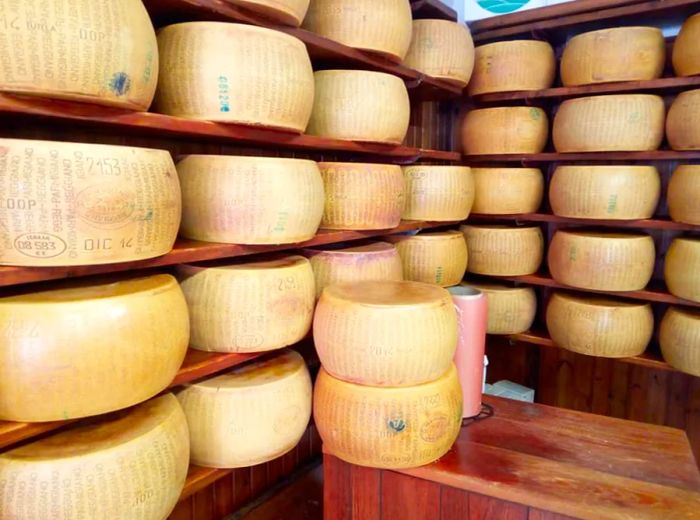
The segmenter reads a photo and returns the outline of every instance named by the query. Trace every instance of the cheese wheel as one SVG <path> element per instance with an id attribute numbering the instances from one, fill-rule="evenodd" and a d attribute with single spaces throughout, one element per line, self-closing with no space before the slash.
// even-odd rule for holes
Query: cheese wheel
<path id="1" fill-rule="evenodd" d="M 474 182 L 470 168 L 461 166 L 414 165 L 402 168 L 406 192 L 402 215 L 403 219 L 437 221 L 458 221 L 465 220 L 469 215 L 474 199 Z"/>
<path id="2" fill-rule="evenodd" d="M 642 94 L 623 94 L 588 97 L 565 100 L 560 106 L 554 119 L 553 130 L 553 140 L 555 148 L 558 152 L 636 151 L 652 151 L 658 149 L 664 137 L 664 123 L 665 109 L 663 99 L 658 96 Z"/>
<path id="3" fill-rule="evenodd" d="M 620 220 L 649 219 L 653 216 L 659 200 L 661 188 L 661 181 L 657 169 L 652 166 L 559 166 L 555 171 L 550 182 L 549 193 L 549 200 L 552 211 L 555 215 L 574 218 Z"/>
<path id="4" fill-rule="evenodd" d="M 569 40 L 562 55 L 561 64 L 561 78 L 564 86 L 574 86 L 621 81 L 643 81 L 661 77 L 665 63 L 666 46 L 662 31 L 655 27 L 618 27 L 588 32 L 575 36 Z"/>
<path id="5" fill-rule="evenodd" d="M 428 284 L 406 281 L 370 281 L 328 286 L 324 289 L 315 312 L 313 327 L 315 345 L 323 367 L 334 377 L 364 385 L 385 386 L 403 386 L 419 384 L 439 378 L 450 366 L 455 353 L 457 338 L 457 317 L 449 292 L 439 287 Z"/>
<path id="6" fill-rule="evenodd" d="M 163 274 L 115 281 L 86 280 L 52 285 L 51 289 L 34 292 L 22 292 L 0 298 L 0 317 L 4 330 L 0 359 L 0 419 L 16 421 L 48 421 L 72 419 L 100 414 L 129 407 L 152 397 L 170 384 L 184 360 L 189 338 L 189 326 L 186 302 L 174 276 Z"/>
<path id="7" fill-rule="evenodd" d="M 700 238 L 688 238 L 678 237 L 673 240 L 666 254 L 664 272 L 665 281 L 670 293 L 681 298 L 693 301 L 700 302 Z"/>
<path id="8" fill-rule="evenodd" d="M 541 170 L 536 168 L 471 168 L 475 187 L 474 203 L 472 207 L 472 212 L 478 214 L 519 214 L 536 212 L 542 203 L 544 188 L 544 178 Z"/>
<path id="9" fill-rule="evenodd" d="M 338 380 L 330 375 L 322 368 L 316 381 L 314 392 L 313 409 L 315 424 L 323 441 L 325 451 L 349 463 L 370 467 L 392 469 L 416 467 L 435 461 L 442 456 L 451 448 L 459 433 L 462 420 L 462 394 L 456 370 L 452 364 L 448 371 L 436 380 L 420 385 L 402 388 L 379 388 L 359 385 Z"/>
<path id="10" fill-rule="evenodd" d="M 323 181 L 316 163 L 308 160 L 239 156 L 218 156 L 190 155 L 182 159 L 176 166 L 182 187 L 182 223 L 180 231 L 182 236 L 203 241 L 246 244 L 277 244 L 303 242 L 314 236 L 320 224 L 324 206 Z"/>
<path id="11" fill-rule="evenodd" d="M 673 221 L 696 225 L 700 225 L 700 204 L 697 203 L 700 199 L 700 165 L 679 165 L 673 173 L 669 182 L 668 187 L 667 202 L 670 215 Z"/>
<path id="12" fill-rule="evenodd" d="M 541 229 L 537 227 L 510 227 L 499 225 L 464 225 L 460 227 L 465 237 L 469 254 L 469 260 L 467 268 L 470 273 L 497 276 L 517 276 L 535 273 L 542 263 L 544 247 L 544 241 Z"/>
<path id="13" fill-rule="evenodd" d="M 310 329 L 315 301 L 314 275 L 308 260 L 300 256 L 287 256 L 272 259 L 241 263 L 219 261 L 193 265 L 178 265 L 178 273 L 190 313 L 191 334 L 190 347 L 206 351 L 247 353 L 274 350 L 296 343 L 304 338 Z"/>
<path id="14" fill-rule="evenodd" d="M 676 307 L 670 307 L 662 319 L 659 334 L 659 341 L 664 360 L 676 369 L 700 378 L 700 312 L 693 310 Z"/>
<path id="15" fill-rule="evenodd" d="M 309 0 L 223 0 L 234 5 L 243 7 L 248 10 L 262 15 L 267 19 L 287 25 L 298 27 L 300 26 L 305 16 L 309 6 Z"/>
<path id="16" fill-rule="evenodd" d="M 648 234 L 636 233 L 596 232 L 573 230 L 558 230 L 554 235 L 549 245 L 548 260 L 549 270 L 553 279 L 558 282 L 573 287 L 604 291 L 632 291 L 644 289 L 652 277 L 655 259 L 654 241 Z"/>
<path id="17" fill-rule="evenodd" d="M 73 520 L 93 518 L 102 520 L 147 519 L 165 519 L 175 507 L 186 479 L 189 462 L 188 430 L 185 417 L 175 397 L 170 393 L 142 404 L 128 412 L 107 416 L 0 454 L 0 517 L 9 519 L 36 520 L 58 519 Z"/>
<path id="18" fill-rule="evenodd" d="M 700 14 L 696 14 L 686 20 L 674 42 L 672 57 L 674 71 L 677 76 L 690 76 L 700 74 L 700 48 L 697 44 L 700 39 Z"/>
<path id="19" fill-rule="evenodd" d="M 0 33 L 0 52 L 4 58 L 0 76 L 0 91 L 28 95 L 77 101 L 141 111 L 146 111 L 152 102 L 158 79 L 158 49 L 153 26 L 141 0 L 77 0 L 70 2 L 61 1 L 27 0 L 3 3 L 3 27 Z"/>
<path id="20" fill-rule="evenodd" d="M 700 89 L 682 92 L 678 95 L 673 102 L 669 110 L 666 125 L 666 132 L 669 143 L 672 149 L 677 150 L 700 150 Z"/>
<path id="21" fill-rule="evenodd" d="M 514 154 L 541 153 L 546 144 L 548 135 L 548 119 L 546 114 L 542 109 L 534 107 L 498 107 L 472 110 L 466 114 L 462 126 L 462 141 L 464 153 L 468 155 L 491 154 Z"/>
<path id="22" fill-rule="evenodd" d="M 325 206 L 321 223 L 321 228 L 332 229 L 367 230 L 394 228 L 399 225 L 404 201 L 404 185 L 401 166 L 386 164 L 323 162 L 318 164 L 324 184 L 325 198 Z"/>
<path id="23" fill-rule="evenodd" d="M 189 22 L 167 26 L 158 32 L 158 43 L 161 57 L 159 82 L 155 100 L 155 111 L 170 115 L 192 119 L 260 126 L 301 132 L 305 130 L 312 110 L 314 95 L 313 69 L 305 45 L 298 39 L 282 32 L 250 25 L 215 22 Z"/>
<path id="24" fill-rule="evenodd" d="M 270 358 L 253 362 L 234 369 L 221 375 L 188 385 L 177 396 L 187 418 L 190 434 L 191 460 L 195 464 L 207 467 L 226 468 L 246 467 L 264 463 L 281 456 L 293 449 L 304 434 L 311 415 L 312 386 L 310 376 L 304 360 L 297 352 L 286 350 Z"/>
<path id="25" fill-rule="evenodd" d="M 348 247 L 328 247 L 321 249 L 306 249 L 302 253 L 309 258 L 315 276 L 316 297 L 318 298 L 325 287 L 337 284 L 366 281 L 398 281 L 403 280 L 402 262 L 398 252 L 394 246 L 385 242 L 371 242 L 363 245 Z"/>
<path id="26" fill-rule="evenodd" d="M 410 112 L 409 96 L 404 82 L 396 76 L 384 73 L 358 70 L 324 70 L 315 72 L 315 94 L 312 112 L 306 134 L 337 139 L 402 144 L 408 129 Z"/>
<path id="27" fill-rule="evenodd" d="M 486 333 L 496 335 L 508 335 L 522 333 L 530 329 L 535 318 L 537 307 L 537 297 L 534 289 L 530 287 L 512 287 L 498 284 L 467 281 L 460 285 L 478 289 L 486 295 L 488 304 L 488 317 Z"/>
<path id="28" fill-rule="evenodd" d="M 411 43 L 403 63 L 404 65 L 429 76 L 453 82 L 461 86 L 466 86 L 471 77 L 474 64 L 474 47 L 469 28 L 465 25 L 447 20 L 433 19 L 413 20 L 413 26 Z"/>
<path id="29" fill-rule="evenodd" d="M 426 232 L 415 235 L 397 235 L 386 237 L 390 242 L 395 243 L 403 264 L 403 273 L 406 280 L 435 284 L 445 287 L 453 286 L 459 284 L 463 277 L 467 266 L 468 254 L 467 247 L 463 234 L 458 231 L 453 230 L 442 232 Z"/>
<path id="30" fill-rule="evenodd" d="M 551 87 L 555 79 L 556 60 L 553 48 L 548 42 L 531 40 L 514 40 L 497 42 L 479 46 L 475 51 L 475 60 L 474 71 L 468 89 L 471 96 L 490 93 L 539 90 Z"/>
<path id="31" fill-rule="evenodd" d="M 168 151 L 119 146 L 8 139 L 0 139 L 0 222 L 4 232 L 0 234 L 0 264 L 26 266 L 67 266 L 105 264 L 141 260 L 163 255 L 172 249 L 180 222 L 181 204 L 180 188 L 172 159 Z"/>
<path id="32" fill-rule="evenodd" d="M 405 57 L 411 42 L 412 24 L 411 6 L 408 0 L 353 0 L 351 4 L 341 0 L 312 0 L 303 23 L 303 28 L 329 39 L 354 48 L 377 53 L 393 61 L 399 62 Z"/>

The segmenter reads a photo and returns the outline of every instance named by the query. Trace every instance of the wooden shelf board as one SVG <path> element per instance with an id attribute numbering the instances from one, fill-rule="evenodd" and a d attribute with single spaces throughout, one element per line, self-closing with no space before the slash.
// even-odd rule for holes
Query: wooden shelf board
<path id="1" fill-rule="evenodd" d="M 191 464 L 189 468 L 186 480 L 179 499 L 181 501 L 189 497 L 207 487 L 214 482 L 226 476 L 234 471 L 233 469 L 223 469 L 203 467 Z"/>
<path id="2" fill-rule="evenodd" d="M 563 217 L 551 214 L 535 213 L 528 213 L 524 214 L 495 215 L 485 214 L 470 214 L 469 221 L 485 222 L 500 221 L 544 222 L 590 226 L 600 226 L 621 228 L 642 229 L 677 230 L 678 231 L 700 231 L 700 225 L 685 224 L 668 220 L 658 219 L 622 220 L 591 219 L 573 218 Z"/>
<path id="3" fill-rule="evenodd" d="M 580 161 L 660 161 L 700 159 L 700 150 L 686 151 L 662 150 L 634 152 L 602 152 L 568 153 L 546 152 L 534 154 L 501 154 L 479 155 L 463 155 L 463 162 L 467 164 L 504 162 L 516 162 L 520 163 L 541 162 Z"/>
<path id="4" fill-rule="evenodd" d="M 442 19 L 456 22 L 458 18 L 458 14 L 455 10 L 439 0 L 411 0 L 411 6 L 414 20 L 419 19 Z"/>

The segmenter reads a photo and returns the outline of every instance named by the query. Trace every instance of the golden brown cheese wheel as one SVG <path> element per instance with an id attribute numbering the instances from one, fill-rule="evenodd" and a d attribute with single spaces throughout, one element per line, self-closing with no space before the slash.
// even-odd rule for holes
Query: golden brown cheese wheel
<path id="1" fill-rule="evenodd" d="M 697 14 L 687 19 L 683 25 L 674 43 L 672 57 L 673 67 L 677 76 L 690 76 L 700 74 L 700 46 L 697 45 L 700 40 L 700 14 Z"/>
<path id="2" fill-rule="evenodd" d="M 544 188 L 544 178 L 541 170 L 536 168 L 471 168 L 475 187 L 474 203 L 471 211 L 476 214 L 513 214 L 532 213 L 537 211 L 542 203 Z"/>
<path id="3" fill-rule="evenodd" d="M 498 107 L 472 110 L 466 114 L 462 124 L 462 141 L 464 153 L 468 155 L 491 154 L 517 154 L 538 153 L 542 151 L 546 145 L 548 134 L 548 119 L 546 114 L 542 109 L 534 107 Z"/>
<path id="4" fill-rule="evenodd" d="M 578 98 L 564 101 L 560 106 L 554 119 L 553 130 L 553 138 L 555 149 L 559 152 L 635 151 L 650 151 L 658 149 L 664 137 L 664 123 L 665 109 L 663 99 L 658 96 L 642 94 L 621 94 Z"/>
<path id="5" fill-rule="evenodd" d="M 478 289 L 486 295 L 488 303 L 487 334 L 502 335 L 518 334 L 529 330 L 536 316 L 537 304 L 537 297 L 534 289 L 530 287 L 514 287 L 498 284 L 466 281 L 461 285 Z"/>
<path id="6" fill-rule="evenodd" d="M 664 360 L 676 369 L 695 376 L 700 377 L 700 311 L 675 307 L 670 307 L 665 314 L 661 322 L 659 334 L 659 341 Z"/>
<path id="7" fill-rule="evenodd" d="M 469 215 L 474 199 L 474 182 L 470 167 L 456 166 L 416 165 L 402 168 L 405 184 L 405 194 L 402 218 L 412 220 L 443 221 L 458 221 L 465 220 Z"/>
<path id="8" fill-rule="evenodd" d="M 252 12 L 261 14 L 266 18 L 287 25 L 296 27 L 300 26 L 305 16 L 309 6 L 309 0 L 223 0 L 226 2 L 243 7 Z"/>
<path id="9" fill-rule="evenodd" d="M 155 102 L 155 111 L 169 115 L 193 119 L 261 126 L 303 132 L 307 126 L 313 105 L 314 93 L 313 69 L 305 45 L 298 39 L 282 32 L 251 25 L 216 22 L 189 22 L 167 26 L 158 32 L 158 42 L 160 53 L 160 76 Z"/>
<path id="10" fill-rule="evenodd" d="M 673 102 L 669 110 L 666 125 L 666 130 L 667 138 L 672 149 L 677 150 L 700 150 L 700 89 L 681 92 Z"/>
<path id="11" fill-rule="evenodd" d="M 700 302 L 700 238 L 690 238 L 678 237 L 673 240 L 666 254 L 664 270 L 664 277 L 670 293 L 681 298 L 693 301 Z"/>
<path id="12" fill-rule="evenodd" d="M 700 225 L 700 181 L 700 165 L 679 165 L 673 173 L 669 182 L 668 187 L 667 202 L 670 215 L 673 221 L 690 224 Z"/>
<path id="13" fill-rule="evenodd" d="M 496 276 L 517 276 L 531 274 L 538 270 L 542 262 L 544 251 L 544 241 L 541 229 L 537 227 L 510 227 L 499 225 L 464 225 L 460 227 L 466 239 L 469 258 L 467 269 L 471 273 Z"/>
<path id="14" fill-rule="evenodd" d="M 547 327 L 551 338 L 556 345 L 576 353 L 609 358 L 620 358 L 638 356 L 644 352 L 651 339 L 654 328 L 654 320 L 651 305 L 647 303 L 633 302 L 593 296 L 576 296 L 564 293 L 554 293 L 548 303 L 546 314 Z"/>

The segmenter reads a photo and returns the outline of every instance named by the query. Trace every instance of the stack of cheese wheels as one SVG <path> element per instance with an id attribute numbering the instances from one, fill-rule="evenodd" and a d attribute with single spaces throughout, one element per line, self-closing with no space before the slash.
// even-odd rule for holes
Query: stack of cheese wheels
<path id="1" fill-rule="evenodd" d="M 196 265 L 178 265 L 178 273 L 189 309 L 191 328 L 191 347 L 199 350 L 221 352 L 259 352 L 277 349 L 293 344 L 304 338 L 310 328 L 315 300 L 314 276 L 309 260 L 300 256 L 288 256 L 267 260 L 233 264 L 220 261 Z"/>
<path id="2" fill-rule="evenodd" d="M 654 214 L 661 193 L 661 181 L 657 169 L 652 166 L 597 166 L 558 166 L 551 180 L 549 190 L 549 200 L 552 211 L 555 215 L 574 218 L 623 220 L 648 219 Z"/>
<path id="3" fill-rule="evenodd" d="M 168 115 L 221 122 L 246 124 L 301 132 L 305 130 L 312 110 L 314 95 L 313 71 L 305 45 L 298 39 L 282 32 L 250 25 L 215 22 L 189 22 L 164 27 L 158 34 L 160 57 L 160 75 L 154 109 Z"/>
<path id="4" fill-rule="evenodd" d="M 188 346 L 189 326 L 186 302 L 176 280 L 170 275 L 159 275 L 115 281 L 86 281 L 55 285 L 53 289 L 3 296 L 0 300 L 0 321 L 5 325 L 0 360 L 0 419 L 18 421 L 48 421 L 81 418 L 126 408 L 152 397 L 170 384 L 181 365 Z"/>
<path id="5" fill-rule="evenodd" d="M 553 139 L 555 148 L 559 152 L 630 151 L 655 151 L 661 144 L 664 134 L 664 121 L 665 109 L 663 99 L 658 96 L 642 94 L 623 94 L 588 97 L 566 100 L 560 106 L 555 117 L 553 127 Z"/>
<path id="6" fill-rule="evenodd" d="M 349 4 L 343 0 L 312 0 L 303 23 L 303 28 L 332 40 L 354 48 L 381 54 L 394 61 L 400 61 L 405 57 L 411 42 L 412 26 L 412 12 L 409 0 L 384 0 L 377 2 L 370 0 L 354 0 Z M 368 88 L 367 93 L 374 92 Z"/>
<path id="7" fill-rule="evenodd" d="M 208 467 L 225 468 L 246 467 L 264 463 L 283 455 L 295 447 L 306 430 L 311 414 L 312 385 L 309 373 L 303 358 L 296 351 L 286 350 L 269 358 L 239 367 L 221 375 L 188 385 L 177 396 L 186 415 L 190 434 L 191 459 L 194 464 Z"/>
<path id="8" fill-rule="evenodd" d="M 28 0 L 3 4 L 4 33 L 3 44 L 4 64 L 0 73 L 0 91 L 73 100 L 142 111 L 147 110 L 153 99 L 158 79 L 158 51 L 155 32 L 141 0 L 78 0 L 68 3 L 61 1 L 51 2 L 50 9 L 45 0 Z"/>
<path id="9" fill-rule="evenodd" d="M 189 463 L 189 442 L 186 418 L 175 397 L 170 393 L 140 405 L 127 413 L 104 417 L 0 454 L 0 518 L 34 520 L 91 518 L 103 520 L 123 520 L 129 518 L 166 519 L 179 499 L 187 475 Z"/>
<path id="10" fill-rule="evenodd" d="M 465 237 L 469 254 L 469 260 L 467 268 L 470 273 L 497 276 L 515 276 L 532 274 L 538 270 L 542 262 L 544 251 L 544 240 L 540 227 L 510 227 L 499 225 L 464 225 L 460 228 Z"/>
<path id="11" fill-rule="evenodd" d="M 318 164 L 324 184 L 325 198 L 325 206 L 321 223 L 321 228 L 332 229 L 369 230 L 395 228 L 400 222 L 404 199 L 404 183 L 400 166 L 387 164 L 347 163 L 326 162 Z"/>
<path id="12" fill-rule="evenodd" d="M 700 14 L 697 14 L 687 19 L 683 25 L 674 43 L 672 57 L 673 67 L 677 76 L 690 76 L 700 74 L 700 48 L 697 44 L 700 39 Z"/>
<path id="13" fill-rule="evenodd" d="M 0 221 L 4 230 L 0 237 L 0 264 L 31 266 L 91 265 L 141 260 L 165 254 L 172 249 L 180 222 L 181 206 L 180 188 L 172 158 L 167 151 L 119 146 L 43 141 L 0 139 L 0 193 Z"/>
<path id="14" fill-rule="evenodd" d="M 408 92 L 404 83 L 400 78 L 386 73 L 356 70 L 323 70 L 315 73 L 315 94 L 312 112 L 307 131 L 310 135 L 339 139 L 397 144 L 402 144 L 408 129 L 410 114 L 410 105 Z"/>
<path id="15" fill-rule="evenodd" d="M 683 92 L 674 100 L 669 110 L 666 126 L 666 132 L 669 143 L 672 149 L 677 150 L 700 150 L 700 89 Z"/>
<path id="16" fill-rule="evenodd" d="M 673 240 L 666 254 L 664 272 L 665 281 L 669 291 L 674 295 L 691 301 L 700 302 L 700 238 L 688 238 L 680 237 Z"/>
<path id="17" fill-rule="evenodd" d="M 515 40 L 491 43 L 477 47 L 475 51 L 475 62 L 473 75 L 468 89 L 471 96 L 490 93 L 537 90 L 549 88 L 555 79 L 556 61 L 554 51 L 550 44 L 544 41 L 526 40 Z"/>
<path id="18" fill-rule="evenodd" d="M 646 303 L 619 300 L 595 296 L 578 296 L 562 293 L 554 293 L 549 301 L 546 313 L 547 326 L 550 336 L 556 345 L 579 354 L 612 358 L 633 357 L 643 353 L 651 339 L 654 327 L 654 320 L 651 305 Z"/>
<path id="19" fill-rule="evenodd" d="M 253 12 L 261 14 L 267 19 L 296 27 L 300 26 L 307 12 L 309 5 L 309 0 L 223 0 L 234 5 L 239 5 Z"/>
<path id="20" fill-rule="evenodd" d="M 486 295 L 488 303 L 488 318 L 486 331 L 488 334 L 503 335 L 518 334 L 529 330 L 535 318 L 537 307 L 537 300 L 535 290 L 530 287 L 514 287 L 491 283 L 476 283 L 469 281 L 461 285 L 476 288 Z"/>
<path id="21" fill-rule="evenodd" d="M 662 319 L 659 334 L 659 341 L 664 360 L 678 370 L 700 377 L 700 313 L 696 310 L 685 309 L 678 307 L 670 307 Z"/>
<path id="22" fill-rule="evenodd" d="M 456 166 L 415 165 L 402 168 L 405 184 L 405 197 L 402 218 L 413 220 L 446 221 L 461 221 L 467 218 L 471 210 L 474 199 L 474 182 L 470 167 Z"/>
<path id="23" fill-rule="evenodd" d="M 700 165 L 679 165 L 669 180 L 667 197 L 668 209 L 671 217 L 673 221 L 690 224 L 700 225 L 700 204 L 697 203 L 700 198 Z"/>
<path id="24" fill-rule="evenodd" d="M 662 31 L 655 27 L 618 27 L 579 34 L 571 39 L 567 44 L 561 59 L 561 78 L 564 86 L 575 86 L 620 81 L 638 81 L 655 79 L 661 76 L 665 63 L 665 41 Z"/>
<path id="25" fill-rule="evenodd" d="M 188 238 L 206 241 L 247 244 L 276 244 L 301 242 L 314 236 L 320 224 L 324 207 L 324 194 L 323 183 L 318 166 L 315 162 L 307 160 L 259 157 L 190 155 L 182 159 L 176 167 L 182 187 L 182 215 L 181 234 Z"/>
<path id="26" fill-rule="evenodd" d="M 541 170 L 536 168 L 471 168 L 475 187 L 474 203 L 472 207 L 472 212 L 478 214 L 519 214 L 536 212 L 542 203 L 544 188 L 544 178 Z"/>
<path id="27" fill-rule="evenodd" d="M 462 126 L 462 141 L 464 152 L 469 155 L 488 154 L 540 153 L 546 145 L 548 134 L 548 119 L 546 114 L 542 109 L 534 107 L 498 107 L 472 110 L 466 114 Z"/>
<path id="28" fill-rule="evenodd" d="M 474 47 L 470 32 L 466 25 L 446 20 L 432 19 L 413 20 L 413 27 L 411 44 L 403 64 L 429 76 L 453 82 L 461 86 L 466 86 L 471 78 L 474 64 Z"/>
<path id="29" fill-rule="evenodd" d="M 394 235 L 385 238 L 389 241 L 395 243 L 403 265 L 403 275 L 406 280 L 435 284 L 445 287 L 454 286 L 461 282 L 467 267 L 468 255 L 466 242 L 462 233 L 453 230 L 441 232 L 427 232 L 414 235 Z"/>
<path id="30" fill-rule="evenodd" d="M 345 246 L 335 247 L 328 247 L 321 249 L 306 249 L 302 253 L 309 258 L 315 276 L 316 297 L 319 297 L 323 289 L 329 285 L 365 281 L 398 281 L 403 280 L 403 271 L 401 257 L 394 246 L 386 242 L 371 242 L 363 245 L 349 247 Z"/>
<path id="31" fill-rule="evenodd" d="M 648 235 L 639 233 L 598 232 L 575 230 L 558 230 L 550 242 L 548 256 L 548 265 L 552 278 L 558 282 L 573 287 L 604 291 L 632 291 L 644 289 L 653 275 L 655 256 L 654 240 Z"/>

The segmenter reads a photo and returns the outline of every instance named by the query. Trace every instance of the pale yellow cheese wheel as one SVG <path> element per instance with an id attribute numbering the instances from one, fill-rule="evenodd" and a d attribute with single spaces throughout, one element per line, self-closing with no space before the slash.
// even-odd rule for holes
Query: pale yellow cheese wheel
<path id="1" fill-rule="evenodd" d="M 468 88 L 470 96 L 475 96 L 489 93 L 540 90 L 551 87 L 555 78 L 556 60 L 553 48 L 548 42 L 531 40 L 515 40 L 491 43 L 477 47 L 475 51 L 475 60 L 474 71 Z"/>
<path id="2" fill-rule="evenodd" d="M 167 26 L 158 32 L 158 42 L 160 53 L 160 76 L 155 101 L 155 111 L 184 118 L 251 125 L 303 132 L 308 124 L 314 98 L 314 82 L 311 62 L 305 46 L 300 40 L 282 32 L 250 25 L 215 22 L 189 22 Z"/>
<path id="3" fill-rule="evenodd" d="M 621 220 L 647 219 L 653 216 L 660 197 L 661 181 L 658 171 L 654 166 L 607 165 L 603 166 L 559 166 L 552 177 L 549 188 L 549 201 L 554 215 L 575 218 Z"/>
<path id="4" fill-rule="evenodd" d="M 64 266 L 104 264 L 140 260 L 163 255 L 172 249 L 180 222 L 181 206 L 180 187 L 171 156 L 167 151 L 132 147 L 46 141 L 0 139 L 0 226 L 4 229 L 0 236 L 0 264 L 26 266 Z"/>
<path id="5" fill-rule="evenodd" d="M 380 54 L 394 61 L 401 61 L 406 55 L 411 41 L 412 25 L 412 14 L 409 0 L 353 0 L 349 2 L 342 0 L 311 0 L 309 8 L 303 23 L 303 28 L 329 39 L 351 47 Z"/>
<path id="6" fill-rule="evenodd" d="M 537 227 L 510 227 L 499 225 L 464 225 L 460 227 L 465 237 L 469 254 L 469 260 L 467 268 L 470 273 L 497 276 L 515 276 L 531 274 L 538 270 L 542 262 L 544 251 L 544 240 L 541 229 Z"/>
<path id="7" fill-rule="evenodd" d="M 332 229 L 367 230 L 395 228 L 400 222 L 404 199 L 404 182 L 400 166 L 388 164 L 322 162 L 318 164 L 323 179 L 325 195 L 325 206 L 321 223 L 321 228 Z"/>
<path id="8" fill-rule="evenodd" d="M 674 43 L 672 57 L 673 67 L 677 76 L 690 76 L 700 74 L 700 46 L 697 45 L 700 40 L 700 13 L 687 19 L 683 25 Z"/>
<path id="9" fill-rule="evenodd" d="M 468 155 L 491 154 L 522 154 L 542 152 L 546 144 L 548 135 L 548 119 L 546 114 L 542 109 L 534 107 L 498 107 L 472 110 L 466 114 L 462 124 L 462 141 L 464 153 Z"/>
<path id="10" fill-rule="evenodd" d="M 188 385 L 177 396 L 187 418 L 189 428 L 192 463 L 206 467 L 227 468 L 246 467 L 264 463 L 281 456 L 293 449 L 304 434 L 311 416 L 312 385 L 309 373 L 303 358 L 296 351 L 286 350 L 272 357 L 250 363 L 214 377 Z"/>
<path id="11" fill-rule="evenodd" d="M 186 419 L 175 397 L 170 393 L 142 404 L 130 411 L 107 416 L 0 454 L 0 517 L 9 519 L 36 520 L 60 519 L 67 520 L 92 519 L 108 520 L 143 519 L 165 519 L 175 507 L 186 479 L 189 463 L 189 443 Z"/>
<path id="12" fill-rule="evenodd" d="M 465 87 L 471 78 L 474 64 L 474 47 L 469 28 L 465 25 L 447 20 L 433 19 L 413 20 L 412 40 L 407 55 L 403 61 L 404 65 L 432 77 L 450 81 Z"/>
<path id="13" fill-rule="evenodd" d="M 467 267 L 468 255 L 467 246 L 463 234 L 455 230 L 440 232 L 424 232 L 414 235 L 394 235 L 385 238 L 389 241 L 395 243 L 403 264 L 403 273 L 406 280 L 435 284 L 444 287 L 454 286 L 461 282 Z"/>
<path id="14" fill-rule="evenodd" d="M 661 77 L 665 63 L 666 47 L 662 31 L 655 27 L 618 27 L 588 32 L 575 36 L 569 40 L 562 55 L 561 64 L 561 77 L 563 86 L 574 86 L 621 81 L 638 81 L 649 80 Z"/>
<path id="15" fill-rule="evenodd" d="M 700 302 L 700 238 L 678 237 L 673 240 L 666 254 L 664 270 L 664 277 L 670 293 L 681 298 L 693 301 Z"/>
<path id="16" fill-rule="evenodd" d="M 668 187 L 667 200 L 669 212 L 672 219 L 677 222 L 700 225 L 700 184 L 700 165 L 679 165 L 673 173 L 669 182 Z"/>
<path id="17" fill-rule="evenodd" d="M 475 187 L 474 203 L 471 211 L 476 214 L 513 214 L 532 213 L 537 211 L 542 203 L 544 188 L 544 177 L 541 170 L 536 168 L 471 168 Z"/>
<path id="18" fill-rule="evenodd" d="M 457 338 L 457 316 L 449 293 L 438 286 L 410 281 L 367 281 L 328 286 L 324 289 L 316 309 L 313 326 L 314 343 L 323 367 L 334 377 L 364 385 L 385 386 L 405 386 L 419 384 L 439 378 L 449 368 L 455 353 Z"/>
<path id="19" fill-rule="evenodd" d="M 471 210 L 474 199 L 474 182 L 470 167 L 458 166 L 416 165 L 403 167 L 403 174 L 405 185 L 405 194 L 402 218 L 412 220 L 443 221 L 461 221 L 467 218 Z"/>
<path id="20" fill-rule="evenodd" d="M 316 162 L 306 160 L 244 156 L 219 156 L 191 155 L 183 158 L 176 166 L 182 187 L 182 222 L 180 232 L 182 236 L 204 241 L 246 244 L 277 244 L 303 242 L 314 236 L 320 224 L 324 206 L 323 182 Z"/>
<path id="21" fill-rule="evenodd" d="M 700 312 L 693 310 L 676 307 L 670 307 L 665 314 L 661 322 L 659 334 L 659 341 L 664 360 L 678 370 L 695 376 L 700 377 Z"/>
<path id="22" fill-rule="evenodd" d="M 486 333 L 496 335 L 503 335 L 518 334 L 529 330 L 536 316 L 537 304 L 537 297 L 534 289 L 530 287 L 514 287 L 491 283 L 466 281 L 461 285 L 478 289 L 486 295 L 488 303 L 488 317 Z"/>
<path id="23" fill-rule="evenodd" d="M 87 279 L 77 282 L 53 284 L 36 292 L 24 291 L 0 298 L 0 318 L 4 332 L 0 348 L 0 419 L 31 422 L 72 419 L 100 414 L 129 407 L 152 397 L 170 384 L 184 360 L 189 338 L 189 322 L 186 302 L 175 278 L 170 275 L 157 275 L 116 281 Z"/>
<path id="24" fill-rule="evenodd" d="M 333 378 L 322 368 L 315 383 L 313 410 L 315 423 L 327 452 L 349 463 L 370 467 L 394 469 L 417 467 L 437 460 L 451 448 L 459 433 L 462 419 L 462 395 L 456 369 L 453 364 L 445 374 L 433 381 L 420 385 L 401 388 L 379 388 L 354 384 Z"/>
<path id="25" fill-rule="evenodd" d="M 325 287 L 337 284 L 365 281 L 398 281 L 403 280 L 403 271 L 401 258 L 396 248 L 391 244 L 384 242 L 371 242 L 363 245 L 347 247 L 343 245 L 339 248 L 333 246 L 320 249 L 306 249 L 302 253 L 309 258 L 315 277 L 316 297 L 318 298 Z"/>
<path id="26" fill-rule="evenodd" d="M 309 6 L 309 0 L 224 0 L 224 2 L 243 7 L 250 11 L 261 14 L 267 19 L 296 27 L 300 26 L 305 16 Z"/>
<path id="27" fill-rule="evenodd" d="M 315 72 L 315 93 L 312 113 L 306 134 L 330 138 L 349 140 L 402 144 L 408 129 L 410 113 L 410 105 L 408 92 L 404 83 L 400 78 L 386 73 L 356 70 L 324 70 Z"/>
<path id="28" fill-rule="evenodd" d="M 673 102 L 669 110 L 666 125 L 666 132 L 668 141 L 672 149 L 677 150 L 700 150 L 700 89 L 681 92 Z"/>
<path id="29" fill-rule="evenodd" d="M 546 313 L 547 327 L 551 338 L 557 346 L 581 354 L 611 358 L 633 357 L 642 354 L 651 340 L 654 328 L 654 320 L 651 304 L 645 303 L 619 300 L 594 296 L 578 296 L 562 293 L 554 293 L 549 300 Z"/>
<path id="30" fill-rule="evenodd" d="M 555 281 L 573 287 L 604 291 L 632 291 L 644 289 L 652 277 L 655 258 L 655 248 L 653 239 L 648 235 L 641 233 L 629 233 L 558 230 L 550 241 L 548 255 L 548 264 L 551 275 Z"/>
<path id="31" fill-rule="evenodd" d="M 206 351 L 247 353 L 274 350 L 296 343 L 305 337 L 311 326 L 315 300 L 314 276 L 309 260 L 297 255 L 250 262 L 233 263 L 229 261 L 219 261 L 200 264 L 178 266 L 179 279 L 189 308 L 191 329 L 190 347 Z"/>
<path id="32" fill-rule="evenodd" d="M 658 149 L 664 137 L 664 123 L 665 109 L 663 99 L 658 96 L 642 94 L 622 94 L 587 97 L 566 100 L 560 106 L 554 119 L 553 130 L 553 140 L 555 148 L 558 152 L 636 151 L 652 151 Z"/>

